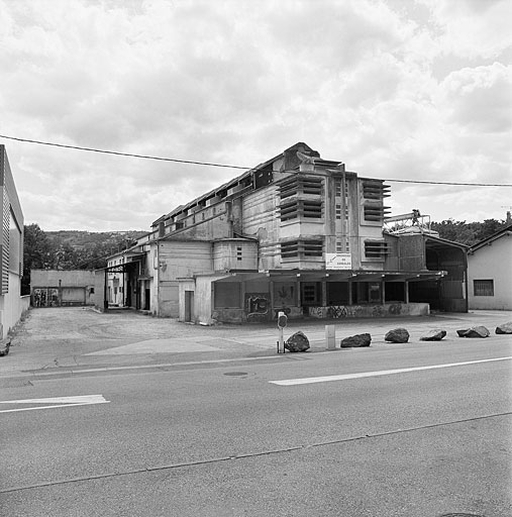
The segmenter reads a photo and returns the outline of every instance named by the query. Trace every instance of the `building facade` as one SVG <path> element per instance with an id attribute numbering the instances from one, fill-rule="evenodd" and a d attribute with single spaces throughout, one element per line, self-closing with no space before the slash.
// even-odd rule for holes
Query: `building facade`
<path id="1" fill-rule="evenodd" d="M 469 251 L 468 260 L 469 292 L 469 309 L 506 310 L 512 310 L 512 224 L 500 231 L 472 246 Z"/>
<path id="2" fill-rule="evenodd" d="M 0 178 L 2 217 L 2 222 L 0 244 L 0 277 L 1 281 L 0 294 L 0 335 L 2 339 L 6 338 L 10 330 L 16 325 L 24 311 L 28 309 L 30 297 L 21 297 L 21 279 L 23 271 L 23 243 L 24 221 L 22 211 L 8 159 L 6 150 L 4 145 L 0 145 Z"/>
<path id="3" fill-rule="evenodd" d="M 97 306 L 101 307 L 103 303 L 105 279 L 103 271 L 71 270 L 66 271 L 60 270 L 41 270 L 33 269 L 30 274 L 31 296 L 31 303 L 32 307 L 52 307 L 75 306 Z"/>
<path id="4" fill-rule="evenodd" d="M 177 317 L 181 320 L 210 324 L 216 322 L 240 322 L 274 319 L 280 310 L 292 317 L 336 318 L 428 313 L 432 301 L 442 307 L 442 299 L 465 295 L 458 293 L 440 292 L 450 273 L 442 260 L 432 260 L 434 247 L 452 251 L 452 243 L 432 241 L 433 235 L 395 235 L 384 231 L 389 188 L 382 180 L 360 177 L 338 161 L 325 160 L 304 143 L 299 143 L 227 183 L 177 208 L 153 222 L 150 232 L 132 248 L 111 257 L 107 268 L 109 292 L 117 293 L 118 298 L 113 299 L 160 316 Z"/>

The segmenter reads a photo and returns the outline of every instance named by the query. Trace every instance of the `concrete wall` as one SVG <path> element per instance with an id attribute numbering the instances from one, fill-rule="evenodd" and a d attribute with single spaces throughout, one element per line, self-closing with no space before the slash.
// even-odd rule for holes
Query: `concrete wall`
<path id="1" fill-rule="evenodd" d="M 39 270 L 35 269 L 31 271 L 31 286 L 42 286 L 59 287 L 59 279 L 62 286 L 73 287 L 81 287 L 89 285 L 94 285 L 96 276 L 95 271 L 81 270 L 64 271 L 58 270 Z"/>
<path id="2" fill-rule="evenodd" d="M 216 280 L 224 278 L 222 275 L 214 275 L 210 276 L 200 276 L 195 279 L 195 303 L 196 319 L 197 323 L 209 325 L 215 323 L 216 319 L 215 320 L 216 315 L 215 311 L 212 311 L 213 306 L 212 283 Z"/>
<path id="3" fill-rule="evenodd" d="M 368 318 L 402 316 L 425 316 L 429 314 L 429 305 L 425 303 L 399 303 L 395 304 L 388 304 L 361 306 L 356 305 L 352 306 L 313 307 L 309 307 L 309 316 L 322 319 Z"/>
<path id="4" fill-rule="evenodd" d="M 512 273 L 511 269 L 512 259 L 512 236 L 505 235 L 493 241 L 490 245 L 477 249 L 473 254 L 468 256 L 468 275 L 469 283 L 468 287 L 469 301 L 469 309 L 500 310 L 512 310 Z M 474 280 L 494 280 L 494 296 L 474 296 Z"/>
<path id="5" fill-rule="evenodd" d="M 30 301 L 30 296 L 20 296 L 21 283 L 19 275 L 10 274 L 9 279 L 9 292 L 2 296 L 0 296 L 0 339 L 3 339 L 7 337 L 9 333 L 16 325 L 25 312 L 29 309 Z"/>
<path id="6" fill-rule="evenodd" d="M 227 271 L 232 269 L 247 270 L 256 270 L 258 266 L 258 244 L 255 242 L 250 242 L 239 239 L 230 239 L 213 243 L 213 263 L 215 271 Z"/>
<path id="7" fill-rule="evenodd" d="M 258 269 L 263 270 L 274 269 L 280 266 L 280 250 L 279 241 L 280 237 L 279 228 L 280 219 L 277 217 L 278 203 L 278 188 L 273 184 L 250 193 L 243 198 L 243 209 L 242 230 L 244 235 L 249 237 L 258 238 L 259 242 L 259 260 Z"/>
<path id="8" fill-rule="evenodd" d="M 401 235 L 398 241 L 399 267 L 399 270 L 404 272 L 421 270 L 426 269 L 425 244 L 424 239 L 422 235 Z"/>
<path id="9" fill-rule="evenodd" d="M 180 317 L 180 291 L 178 278 L 192 277 L 194 273 L 212 271 L 213 267 L 211 243 L 202 241 L 185 241 L 174 240 L 170 241 L 159 241 L 158 246 L 158 295 L 157 306 L 155 307 L 156 315 L 160 317 L 171 317 L 176 318 Z"/>
<path id="10" fill-rule="evenodd" d="M 103 280 L 99 283 L 97 275 L 104 276 L 103 272 L 99 272 L 83 270 L 62 271 L 60 270 L 31 270 L 31 282 L 32 304 L 37 307 L 42 292 L 45 296 L 45 300 L 48 300 L 48 293 L 52 293 L 57 296 L 57 302 L 53 305 L 94 305 L 98 304 L 98 297 L 103 301 Z"/>

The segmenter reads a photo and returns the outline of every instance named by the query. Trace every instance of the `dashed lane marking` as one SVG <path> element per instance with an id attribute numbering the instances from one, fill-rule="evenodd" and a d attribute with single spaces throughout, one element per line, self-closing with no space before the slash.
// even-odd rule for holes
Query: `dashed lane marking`
<path id="1" fill-rule="evenodd" d="M 283 380 L 269 381 L 269 383 L 281 386 L 290 386 L 308 384 L 359 379 L 364 378 L 391 375 L 412 372 L 463 366 L 478 364 L 501 361 L 512 360 L 512 355 L 511 356 L 503 357 L 489 359 L 469 361 L 457 363 L 441 364 L 417 367 L 397 369 L 374 371 L 358 373 L 334 375 L 317 377 L 300 378 Z"/>

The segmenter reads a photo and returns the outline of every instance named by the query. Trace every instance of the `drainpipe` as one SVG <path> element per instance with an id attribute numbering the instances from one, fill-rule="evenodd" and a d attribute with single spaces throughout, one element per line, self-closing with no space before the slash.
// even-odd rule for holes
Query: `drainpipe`
<path id="1" fill-rule="evenodd" d="M 107 288 L 108 276 L 107 278 L 108 273 L 106 268 L 104 271 L 104 291 L 103 295 L 104 299 L 104 311 L 107 312 L 108 310 Z"/>
<path id="2" fill-rule="evenodd" d="M 464 285 L 465 307 L 465 312 L 468 313 L 469 311 L 469 305 L 468 284 L 468 279 L 467 275 L 468 267 L 468 255 L 466 251 L 462 251 L 464 259 L 464 263 L 463 278 Z"/>

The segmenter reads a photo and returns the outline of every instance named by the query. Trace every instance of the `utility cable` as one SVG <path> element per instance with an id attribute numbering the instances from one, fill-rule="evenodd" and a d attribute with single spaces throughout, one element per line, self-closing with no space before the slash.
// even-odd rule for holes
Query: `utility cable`
<path id="1" fill-rule="evenodd" d="M 130 153 L 109 150 L 87 147 L 78 146 L 28 139 L 9 136 L 4 135 L 0 135 L 0 138 L 22 142 L 68 149 L 120 156 L 168 162 L 206 166 L 237 169 L 250 170 L 251 168 L 244 167 L 236 165 L 223 164 L 211 162 L 196 161 L 180 159 Z"/>
<path id="2" fill-rule="evenodd" d="M 159 161 L 221 168 L 236 169 L 247 171 L 255 169 L 255 167 L 248 167 L 237 165 L 202 161 L 190 160 L 141 154 L 130 153 L 110 150 L 56 143 L 31 139 L 9 136 L 0 134 L 0 138 L 21 142 L 74 150 L 119 156 Z M 397 183 L 423 184 L 434 185 L 460 186 L 481 187 L 512 187 L 512 184 L 500 184 L 478 183 L 434 181 L 422 180 L 398 179 L 389 179 L 387 178 L 382 181 Z"/>

